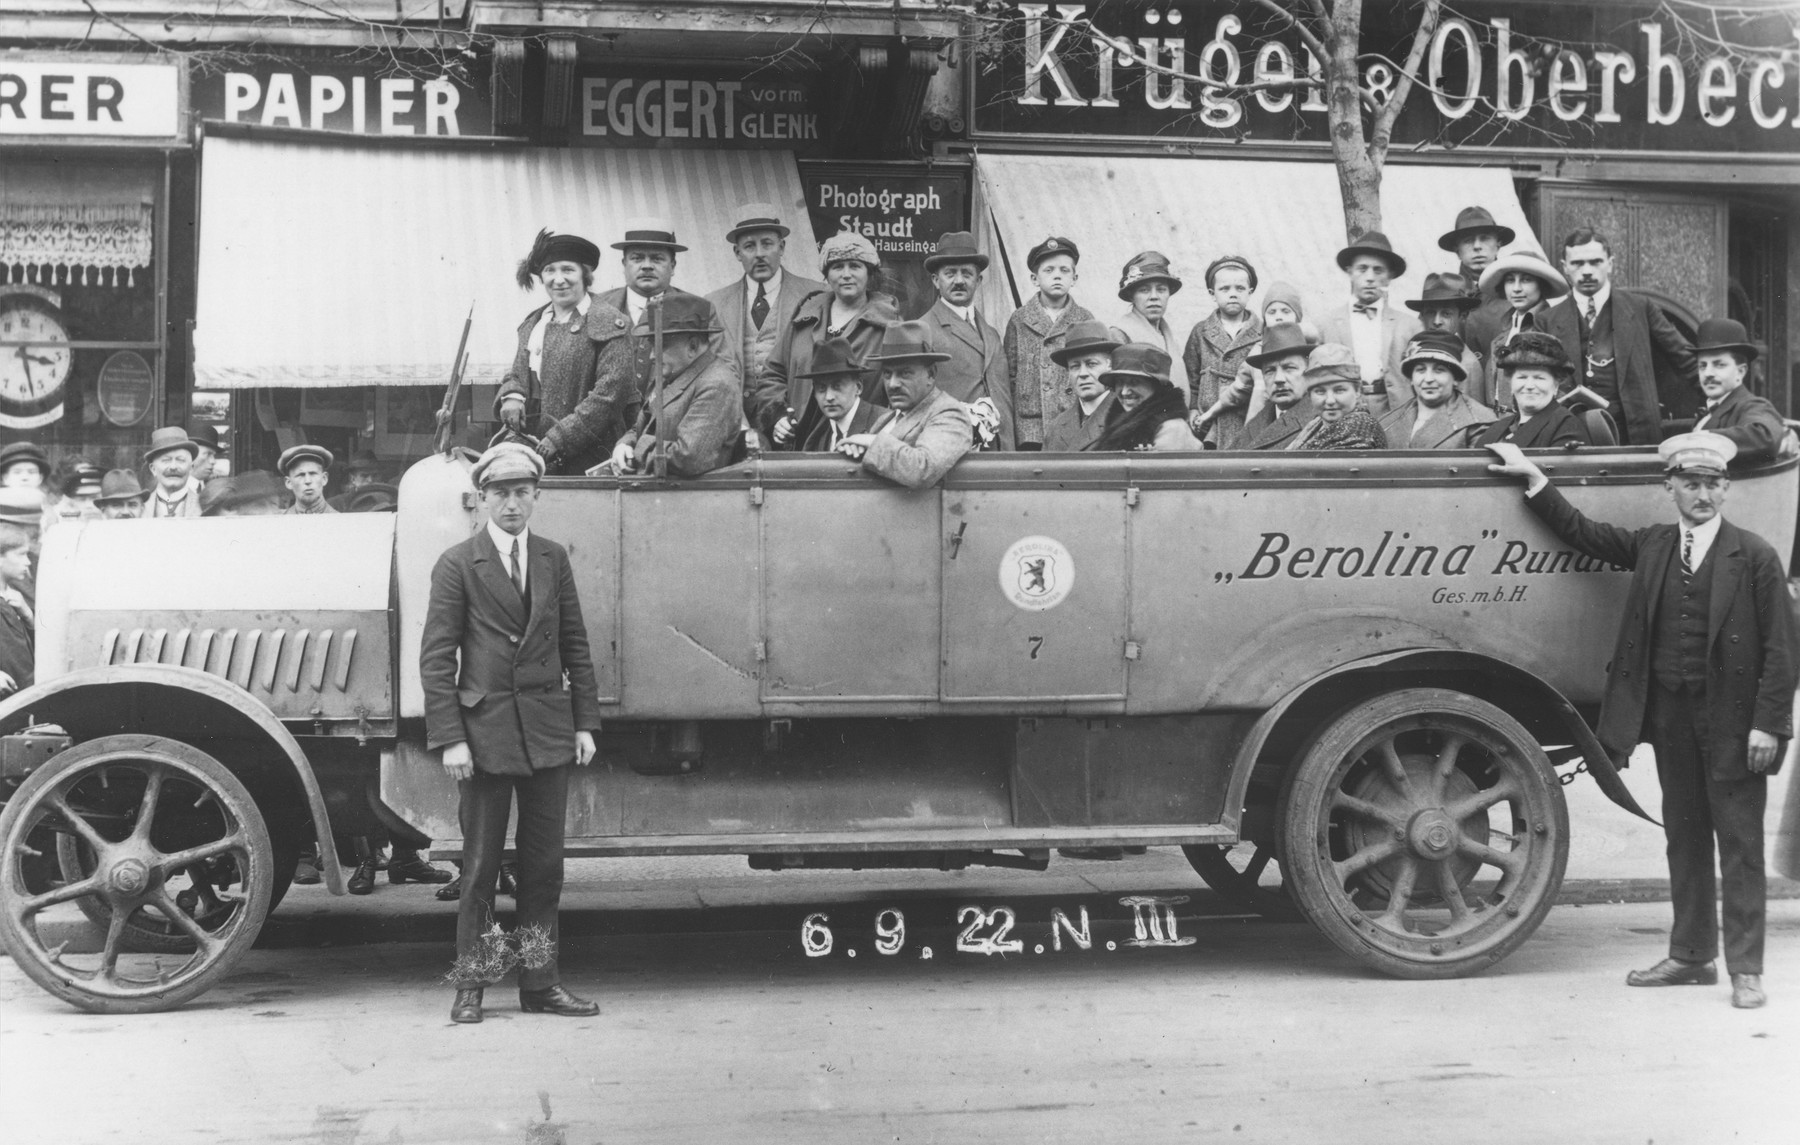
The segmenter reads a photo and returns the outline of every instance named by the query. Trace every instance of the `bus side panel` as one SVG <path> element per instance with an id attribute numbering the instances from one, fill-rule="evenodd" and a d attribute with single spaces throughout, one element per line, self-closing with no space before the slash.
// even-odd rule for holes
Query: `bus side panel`
<path id="1" fill-rule="evenodd" d="M 533 530 L 564 545 L 569 553 L 576 587 L 589 637 L 601 703 L 610 705 L 621 702 L 620 493 L 619 489 L 569 489 L 550 486 L 545 489 L 531 523 Z"/>

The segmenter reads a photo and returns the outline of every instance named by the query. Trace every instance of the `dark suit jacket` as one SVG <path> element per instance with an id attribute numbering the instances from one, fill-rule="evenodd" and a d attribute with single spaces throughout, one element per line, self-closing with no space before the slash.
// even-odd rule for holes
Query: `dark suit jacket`
<path id="1" fill-rule="evenodd" d="M 1238 448 L 1245 450 L 1285 450 L 1293 438 L 1302 431 L 1313 416 L 1310 400 L 1303 398 L 1286 412 L 1278 411 L 1273 403 L 1268 403 L 1247 421 Z"/>
<path id="2" fill-rule="evenodd" d="M 1763 538 L 1723 521 L 1708 558 L 1715 561 L 1708 615 L 1707 762 L 1714 779 L 1728 780 L 1747 778 L 1747 736 L 1753 728 L 1785 739 L 1791 737 L 1796 670 L 1792 612 L 1780 559 Z M 1530 509 L 1567 543 L 1590 556 L 1634 570 L 1610 666 L 1597 732 L 1601 744 L 1619 758 L 1647 738 L 1645 717 L 1652 680 L 1652 640 L 1660 597 L 1671 560 L 1678 559 L 1679 527 L 1667 523 L 1633 531 L 1590 520 L 1573 507 L 1553 485 L 1527 500 Z"/>
<path id="3" fill-rule="evenodd" d="M 632 328 L 634 363 L 632 393 L 619 404 L 621 426 L 629 427 L 636 421 L 639 408 L 647 399 L 648 390 L 653 383 L 650 361 L 654 345 L 653 332 L 647 321 L 649 312 L 646 308 L 644 320 Z M 628 287 L 617 287 L 597 294 L 599 299 L 629 319 L 631 312 L 626 296 Z M 726 336 L 721 332 L 711 337 L 713 353 L 722 356 L 727 353 Z M 686 295 L 690 293 L 670 286 L 663 296 Z M 715 309 L 711 325 L 722 328 Z M 737 369 L 736 359 L 728 359 L 735 373 Z M 740 388 L 742 384 L 742 374 L 738 373 Z"/>
<path id="4" fill-rule="evenodd" d="M 1083 418 L 1079 401 L 1052 417 L 1044 426 L 1043 450 L 1047 452 L 1081 452 L 1101 436 L 1113 398 L 1110 392 L 1101 397 L 1091 414 Z"/>
<path id="5" fill-rule="evenodd" d="M 1697 424 L 1696 428 L 1718 433 L 1734 441 L 1738 447 L 1736 462 L 1751 465 L 1773 460 L 1786 433 L 1785 424 L 1774 406 L 1768 400 L 1750 393 L 1744 386 L 1739 386 L 1724 397 L 1716 408 L 1704 415 L 1704 424 Z"/>
<path id="6" fill-rule="evenodd" d="M 649 453 L 660 436 L 667 439 L 668 472 L 674 476 L 697 477 L 732 463 L 732 456 L 741 437 L 743 422 L 741 390 L 733 366 L 710 351 L 702 353 L 681 373 L 663 383 L 663 417 L 657 418 L 653 412 L 655 390 L 648 391 L 635 425 L 620 440 L 631 444 L 641 472 L 650 470 Z"/>
<path id="7" fill-rule="evenodd" d="M 998 447 L 1003 450 L 1015 449 L 1011 388 L 1009 384 L 1003 338 L 977 311 L 973 312 L 979 328 L 963 321 L 940 299 L 919 319 L 933 328 L 933 348 L 938 352 L 950 354 L 950 360 L 936 364 L 937 387 L 968 405 L 985 396 L 991 399 L 999 414 Z"/>
<path id="8" fill-rule="evenodd" d="M 1695 349 L 1656 304 L 1643 296 L 1613 286 L 1608 304 L 1612 317 L 1616 372 L 1624 415 L 1614 414 L 1628 444 L 1653 446 L 1662 440 L 1661 423 L 1665 409 L 1670 417 L 1690 417 L 1703 402 L 1698 386 Z M 1572 294 L 1544 314 L 1538 328 L 1559 338 L 1577 369 L 1577 381 L 1585 384 L 1585 363 L 1580 341 L 1579 296 Z"/>
<path id="9" fill-rule="evenodd" d="M 496 775 L 525 775 L 570 763 L 575 757 L 575 730 L 598 731 L 601 723 L 597 684 L 568 554 L 562 546 L 532 533 L 527 544 L 527 582 L 530 598 L 529 615 L 485 526 L 477 534 L 445 551 L 433 569 L 420 664 L 426 703 L 427 747 L 432 750 L 467 741 L 477 769 Z"/>
<path id="10" fill-rule="evenodd" d="M 1522 449 L 1559 447 L 1574 442 L 1583 445 L 1592 444 L 1580 420 L 1570 410 L 1553 401 L 1547 408 L 1520 424 L 1520 414 L 1516 409 L 1490 424 L 1476 435 L 1472 444 L 1478 447 L 1508 440 Z"/>
<path id="11" fill-rule="evenodd" d="M 880 418 L 889 412 L 888 408 L 866 401 L 859 401 L 850 418 L 849 434 L 869 433 Z M 816 424 L 804 442 L 797 442 L 798 449 L 803 452 L 830 452 L 833 431 L 831 423 L 818 414 L 815 406 Z"/>

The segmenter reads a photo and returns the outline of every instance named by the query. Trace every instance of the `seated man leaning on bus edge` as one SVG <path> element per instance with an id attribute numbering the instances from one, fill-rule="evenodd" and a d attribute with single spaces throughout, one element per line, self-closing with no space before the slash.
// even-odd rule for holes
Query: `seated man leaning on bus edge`
<path id="1" fill-rule="evenodd" d="M 797 445 L 802 452 L 833 452 L 846 437 L 869 432 L 888 409 L 862 400 L 862 378 L 868 366 L 858 359 L 852 342 L 842 337 L 834 337 L 821 344 L 813 355 L 811 367 L 797 376 L 811 380 L 813 401 L 820 415 L 806 439 Z"/>
<path id="2" fill-rule="evenodd" d="M 655 387 L 642 394 L 643 405 L 633 425 L 613 448 L 612 464 L 620 474 L 646 471 L 652 467 L 651 458 L 660 438 L 667 436 L 666 455 L 669 474 L 694 478 L 731 463 L 734 449 L 742 443 L 741 389 L 735 366 L 715 354 L 711 339 L 719 333 L 711 303 L 691 295 L 668 294 L 663 302 L 662 411 L 655 411 Z"/>
<path id="3" fill-rule="evenodd" d="M 838 451 L 861 463 L 863 469 L 912 489 L 935 485 L 975 445 L 973 424 L 967 405 L 936 387 L 936 366 L 951 356 L 934 350 L 929 326 L 913 320 L 888 327 L 871 361 L 879 364 L 890 411 L 871 432 L 853 434 L 838 443 Z"/>
<path id="4" fill-rule="evenodd" d="M 1267 328 L 1260 345 L 1246 360 L 1248 365 L 1261 372 L 1268 401 L 1246 419 L 1239 448 L 1252 450 L 1284 450 L 1290 441 L 1304 429 L 1311 415 L 1304 378 L 1312 345 L 1299 324 L 1286 324 Z"/>
<path id="5" fill-rule="evenodd" d="M 1757 464 L 1774 459 L 1787 432 L 1777 409 L 1766 399 L 1751 393 L 1745 385 L 1750 366 L 1760 354 L 1743 324 L 1731 319 L 1709 319 L 1699 325 L 1696 350 L 1700 382 L 1707 404 L 1695 427 L 1731 439 L 1737 447 L 1736 464 Z"/>

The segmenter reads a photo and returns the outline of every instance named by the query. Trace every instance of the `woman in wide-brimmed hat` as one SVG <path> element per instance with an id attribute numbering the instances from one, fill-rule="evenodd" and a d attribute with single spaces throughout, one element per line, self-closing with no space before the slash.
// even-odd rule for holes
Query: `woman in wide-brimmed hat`
<path id="1" fill-rule="evenodd" d="M 1290 450 L 1369 450 L 1386 448 L 1386 440 L 1377 420 L 1362 401 L 1360 365 L 1350 347 L 1335 343 L 1326 343 L 1312 349 L 1302 382 L 1315 414 L 1286 448 Z"/>
<path id="2" fill-rule="evenodd" d="M 1111 368 L 1101 378 L 1114 395 L 1101 435 L 1085 449 L 1096 452 L 1123 450 L 1198 451 L 1204 448 L 1188 427 L 1185 393 L 1176 387 L 1171 377 L 1171 357 L 1162 348 L 1144 343 L 1128 343 L 1113 351 Z"/>
<path id="3" fill-rule="evenodd" d="M 1478 286 L 1482 295 L 1498 294 L 1508 302 L 1510 308 L 1499 334 L 1491 341 L 1488 362 L 1496 363 L 1507 345 L 1523 333 L 1539 329 L 1545 312 L 1553 301 L 1569 294 L 1569 285 L 1563 275 L 1543 257 L 1531 251 L 1516 251 L 1496 259 L 1483 272 Z M 1503 406 L 1510 405 L 1510 395 L 1504 385 L 1496 385 L 1494 397 Z"/>
<path id="4" fill-rule="evenodd" d="M 1189 381 L 1182 358 L 1184 345 L 1167 318 L 1167 310 L 1173 295 L 1182 289 L 1183 281 L 1173 272 L 1168 257 L 1156 251 L 1143 251 L 1128 261 L 1121 275 L 1118 297 L 1130 305 L 1127 311 L 1112 324 L 1112 332 L 1123 344 L 1138 343 L 1160 346 L 1171 358 L 1170 378 L 1182 395 L 1187 394 Z"/>

